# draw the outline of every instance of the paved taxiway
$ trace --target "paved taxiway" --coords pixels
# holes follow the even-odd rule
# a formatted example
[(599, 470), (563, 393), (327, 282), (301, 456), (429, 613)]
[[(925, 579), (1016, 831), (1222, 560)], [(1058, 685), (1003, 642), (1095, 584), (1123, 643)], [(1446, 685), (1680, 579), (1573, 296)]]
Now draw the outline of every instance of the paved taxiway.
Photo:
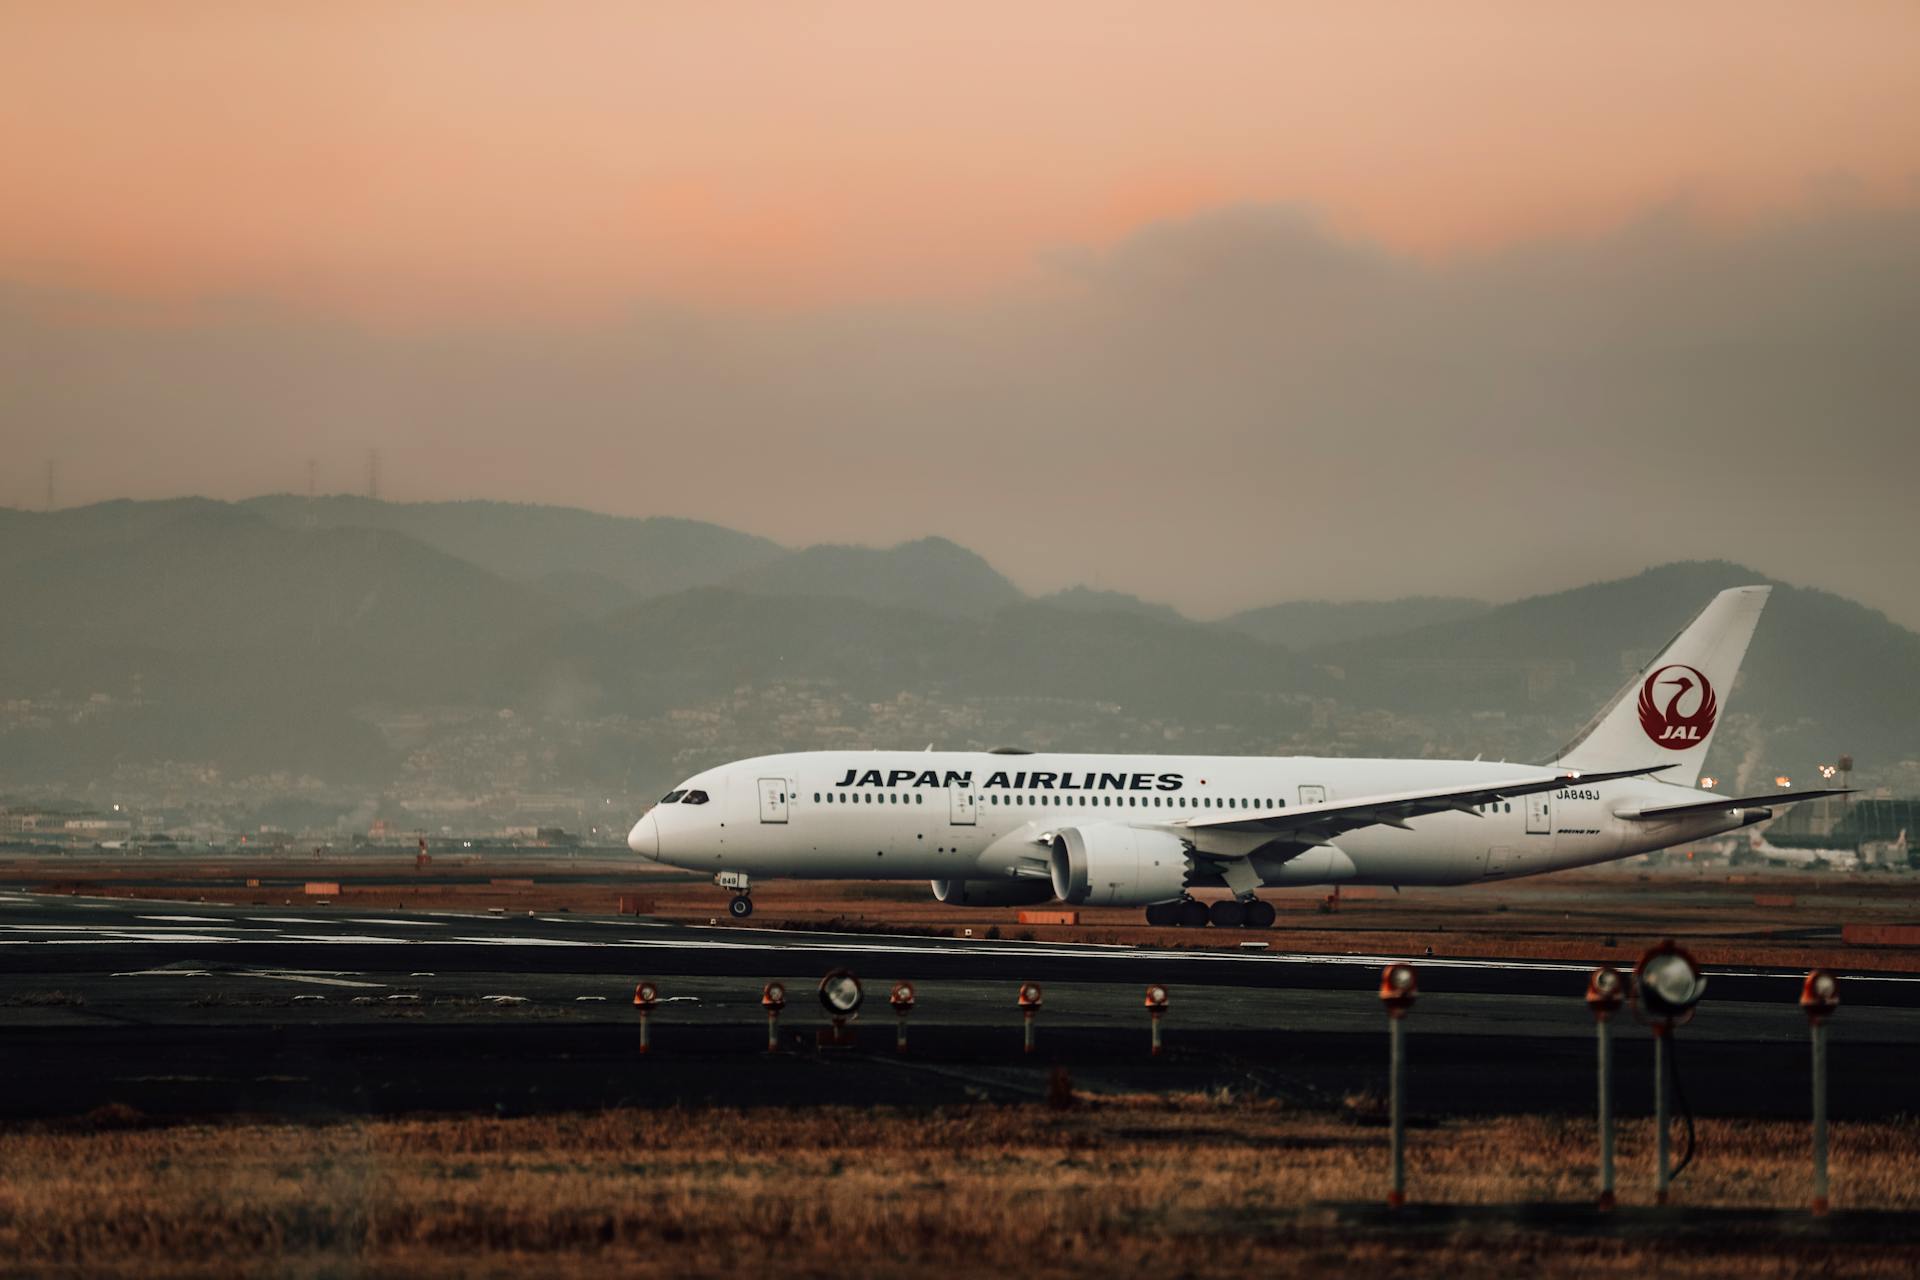
[[(1252, 1088), (1319, 1105), (1378, 1087), (1382, 1054), (1376, 981), (1385, 956), (1288, 955), (1283, 931), (1265, 936), (1266, 949), (1229, 952), (682, 926), (636, 918), (214, 905), (0, 893), (0, 1067), (15, 1084), (0, 1112), (25, 1117), (131, 1100), (146, 1110), (383, 1111), (480, 1105), (507, 1110), (636, 1101), (938, 1102), (1033, 1096), (1045, 1089), (1045, 1064), (1067, 1064), (1084, 1087)], [(1584, 965), (1415, 958), (1425, 991), (1416, 1014), (1416, 1099), (1434, 1110), (1585, 1109), (1591, 1086), (1591, 1020), (1581, 1000)], [(1710, 973), (1709, 1001), (1684, 1035), (1702, 1111), (1791, 1115), (1801, 1104), (1806, 1028), (1794, 1004), (1799, 974), (1749, 969)], [(1866, 1116), (1912, 1108), (1903, 1082), (1920, 1040), (1920, 977), (1850, 974), (1835, 1034), (1836, 1112)], [(807, 1038), (823, 1019), (811, 993), (820, 974), (844, 964), (868, 981), (867, 1053), (836, 1061), (812, 1053)], [(631, 989), (639, 977), (658, 980), (666, 1001), (655, 1016), (655, 1051), (637, 1080)], [(1029, 978), (1046, 984), (1039, 1064), (1021, 1058), (1013, 985)], [(886, 984), (905, 977), (919, 986), (908, 1063), (893, 1062)], [(767, 1060), (759, 984), (772, 977), (788, 982), (787, 1060)], [(1167, 1061), (1147, 1062), (1141, 988), (1151, 980), (1171, 986)], [(1647, 1048), (1645, 1030), (1622, 1019), (1623, 1105), (1631, 1106)]]

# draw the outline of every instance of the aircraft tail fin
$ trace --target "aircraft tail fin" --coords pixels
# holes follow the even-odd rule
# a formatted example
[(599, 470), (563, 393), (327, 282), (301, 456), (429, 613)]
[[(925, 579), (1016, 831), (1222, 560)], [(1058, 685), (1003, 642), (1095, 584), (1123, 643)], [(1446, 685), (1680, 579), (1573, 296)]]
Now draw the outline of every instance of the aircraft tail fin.
[(1552, 761), (1567, 768), (1594, 770), (1665, 764), (1673, 766), (1663, 779), (1694, 786), (1771, 587), (1749, 586), (1722, 591), (1645, 666)]

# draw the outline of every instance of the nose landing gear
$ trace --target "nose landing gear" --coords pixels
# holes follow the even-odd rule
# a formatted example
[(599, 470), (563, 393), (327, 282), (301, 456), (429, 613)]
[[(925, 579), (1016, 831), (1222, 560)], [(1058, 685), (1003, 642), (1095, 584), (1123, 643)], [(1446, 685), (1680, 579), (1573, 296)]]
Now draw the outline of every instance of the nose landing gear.
[(1146, 921), (1150, 926), (1202, 928), (1210, 925), (1223, 928), (1242, 927), (1260, 929), (1272, 928), (1276, 918), (1276, 910), (1271, 903), (1250, 896), (1245, 898), (1225, 899), (1208, 904), (1192, 898), (1151, 904), (1146, 907)]
[(750, 897), (750, 878), (745, 872), (723, 871), (714, 875), (714, 883), (719, 887), (733, 890), (735, 895), (728, 904), (728, 912), (734, 920), (744, 920), (752, 914), (753, 908)]

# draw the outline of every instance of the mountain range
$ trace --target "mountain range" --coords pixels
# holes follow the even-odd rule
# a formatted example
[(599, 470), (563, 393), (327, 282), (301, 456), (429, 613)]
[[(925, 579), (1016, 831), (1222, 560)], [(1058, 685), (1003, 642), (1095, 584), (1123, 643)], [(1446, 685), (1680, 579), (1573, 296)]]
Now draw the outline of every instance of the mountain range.
[[(172, 760), (377, 785), (454, 753), (449, 741), (392, 726), (516, 715), (548, 770), (651, 787), (688, 759), (673, 717), (712, 716), (758, 691), (777, 716), (736, 745), (778, 749), (800, 730), (776, 717), (806, 689), (838, 701), (808, 711), (807, 733), (874, 733), (858, 710), (907, 696), (943, 710), (946, 736), (964, 736), (987, 701), (1013, 732), (1094, 748), (1106, 724), (1177, 749), (1496, 754), (1538, 759), (1569, 735), (1718, 588), (1766, 579), (1728, 562), (1690, 562), (1505, 604), (1439, 597), (1370, 602), (1291, 601), (1208, 622), (1121, 593), (1079, 588), (1031, 599), (974, 552), (935, 537), (886, 548), (827, 546), (792, 549), (717, 525), (491, 502), (414, 504), (279, 495), (230, 504), (199, 499), (109, 503), (46, 514), (0, 509), (0, 771), (18, 781), (63, 783)], [(1867, 765), (1920, 758), (1920, 638), (1870, 609), (1819, 590), (1779, 585), (1757, 636), (1709, 769), (1766, 773), (1853, 752)]]

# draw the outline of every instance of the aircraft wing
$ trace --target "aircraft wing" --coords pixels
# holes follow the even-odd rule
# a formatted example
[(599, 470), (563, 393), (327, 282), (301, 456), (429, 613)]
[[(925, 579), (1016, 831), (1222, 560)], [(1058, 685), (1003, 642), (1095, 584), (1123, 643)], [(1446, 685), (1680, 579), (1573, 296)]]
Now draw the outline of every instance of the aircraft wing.
[(1763, 795), (1743, 797), (1714, 797), (1700, 801), (1632, 809), (1616, 810), (1614, 816), (1631, 820), (1653, 820), (1748, 807), (1766, 807), (1852, 793), (1852, 789), (1815, 789), (1800, 791), (1781, 791)]
[(1166, 825), (1175, 830), (1243, 833), (1268, 837), (1261, 845), (1278, 842), (1311, 845), (1326, 843), (1348, 830), (1375, 825), (1408, 828), (1408, 819), (1450, 811), (1479, 816), (1475, 805), (1568, 787), (1650, 775), (1672, 766), (1653, 767), (1603, 772), (1562, 770), (1469, 787), (1453, 787), (1365, 796), (1346, 800), (1261, 811), (1189, 817)]

